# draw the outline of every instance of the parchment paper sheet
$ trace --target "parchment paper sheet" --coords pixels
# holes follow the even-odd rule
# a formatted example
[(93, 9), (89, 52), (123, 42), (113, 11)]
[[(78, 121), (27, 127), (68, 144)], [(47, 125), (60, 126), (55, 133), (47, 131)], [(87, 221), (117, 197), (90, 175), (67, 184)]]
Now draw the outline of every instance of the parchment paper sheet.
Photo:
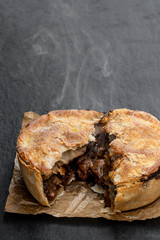
[[(16, 155), (12, 179), (10, 185), (9, 189), (9, 193), (4, 211), (9, 212), (23, 214), (32, 214), (34, 215), (44, 213), (49, 214), (56, 217), (84, 217), (95, 218), (102, 217), (107, 219), (129, 221), (138, 220), (142, 220), (159, 217), (160, 215), (160, 198), (153, 203), (145, 207), (135, 210), (127, 212), (119, 213), (114, 214), (110, 212), (109, 208), (104, 208), (104, 203), (102, 195), (94, 192), (83, 182), (78, 182), (74, 181), (69, 184), (64, 191), (60, 194), (51, 207), (47, 207), (43, 206), (36, 201), (31, 195), (28, 191), (23, 181), (19, 167), (17, 156)], [(25, 114), (22, 123), (22, 128), (28, 124), (31, 121), (39, 116), (37, 113), (29, 112)]]

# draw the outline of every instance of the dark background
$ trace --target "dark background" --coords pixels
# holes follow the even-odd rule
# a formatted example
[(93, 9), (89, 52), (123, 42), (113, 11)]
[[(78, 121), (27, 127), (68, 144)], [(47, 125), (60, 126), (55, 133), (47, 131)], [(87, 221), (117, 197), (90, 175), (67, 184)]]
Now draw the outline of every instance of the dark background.
[(111, 109), (127, 107), (125, 108), (143, 110), (151, 113), (160, 119), (160, 0), (154, 0), (69, 0), (0, 0), (0, 134), (0, 235), (0, 239), (87, 239), (93, 240), (102, 239), (160, 239), (160, 218), (146, 221), (137, 221), (132, 223), (108, 221), (104, 219), (78, 219), (56, 218), (46, 215), (32, 216), (4, 213), (4, 209), (13, 168), (16, 149), (16, 141), (20, 128), (23, 115), (25, 111), (33, 111), (42, 114), (54, 109), (85, 108), (107, 111)]

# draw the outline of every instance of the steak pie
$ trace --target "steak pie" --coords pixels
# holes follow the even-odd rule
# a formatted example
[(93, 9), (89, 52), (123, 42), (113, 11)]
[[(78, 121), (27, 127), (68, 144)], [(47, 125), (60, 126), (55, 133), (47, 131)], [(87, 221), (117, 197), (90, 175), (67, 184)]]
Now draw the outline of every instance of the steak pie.
[(156, 118), (149, 114), (141, 111), (134, 111), (126, 109), (119, 109), (108, 112), (108, 116), (104, 113), (88, 110), (69, 110), (53, 111), (41, 116), (29, 123), (26, 127), (22, 129), (18, 137), (17, 144), (17, 150), (19, 162), (23, 178), (28, 189), (33, 196), (43, 205), (49, 206), (52, 205), (55, 199), (73, 178), (77, 181), (81, 181), (85, 182), (90, 186), (98, 185), (103, 191), (104, 200), (105, 206), (110, 207), (112, 211), (126, 211), (142, 207), (155, 201), (160, 195), (160, 122)]

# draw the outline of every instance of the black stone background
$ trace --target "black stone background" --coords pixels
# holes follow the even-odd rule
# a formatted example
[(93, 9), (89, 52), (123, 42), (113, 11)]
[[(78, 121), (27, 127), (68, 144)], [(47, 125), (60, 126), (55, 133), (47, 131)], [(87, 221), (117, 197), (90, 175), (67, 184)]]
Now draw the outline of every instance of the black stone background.
[(16, 149), (16, 140), (20, 129), (23, 113), (30, 110), (42, 114), (54, 109), (85, 108), (107, 111), (111, 109), (126, 107), (126, 108), (142, 110), (149, 112), (160, 119), (160, 0), (154, 0), (66, 0), (13, 0), (0, 0), (0, 149), (0, 239), (66, 239), (88, 239), (92, 240), (99, 239), (160, 239), (160, 218), (146, 221), (136, 221), (131, 223), (110, 221), (104, 219), (56, 218), (46, 215), (32, 216), (4, 213), (4, 209), (13, 168)]

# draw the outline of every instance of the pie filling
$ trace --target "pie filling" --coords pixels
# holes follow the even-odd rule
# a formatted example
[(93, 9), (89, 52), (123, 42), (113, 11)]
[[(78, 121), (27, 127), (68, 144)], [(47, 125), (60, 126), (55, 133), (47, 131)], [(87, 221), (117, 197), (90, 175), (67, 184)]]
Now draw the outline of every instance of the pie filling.
[(60, 173), (52, 175), (48, 180), (45, 180), (43, 181), (44, 191), (49, 201), (53, 201), (53, 200), (57, 194), (61, 187), (65, 187), (73, 176), (74, 174), (74, 170), (69, 166), (71, 165), (63, 165), (61, 168), (61, 175)]
[(110, 163), (108, 149), (109, 142), (111, 141), (107, 133), (101, 130), (96, 136), (96, 142), (90, 142), (87, 147), (85, 153), (81, 156), (73, 159), (69, 164), (65, 165), (65, 164), (60, 167), (58, 174), (53, 175), (47, 180), (43, 180), (44, 187), (44, 191), (49, 201), (53, 201), (55, 197), (61, 188), (61, 187), (65, 187), (73, 176), (78, 180), (87, 182), (92, 186), (96, 184), (104, 189), (104, 196), (105, 206), (112, 206), (114, 201), (115, 195), (115, 188), (109, 179), (108, 175), (110, 168)]

